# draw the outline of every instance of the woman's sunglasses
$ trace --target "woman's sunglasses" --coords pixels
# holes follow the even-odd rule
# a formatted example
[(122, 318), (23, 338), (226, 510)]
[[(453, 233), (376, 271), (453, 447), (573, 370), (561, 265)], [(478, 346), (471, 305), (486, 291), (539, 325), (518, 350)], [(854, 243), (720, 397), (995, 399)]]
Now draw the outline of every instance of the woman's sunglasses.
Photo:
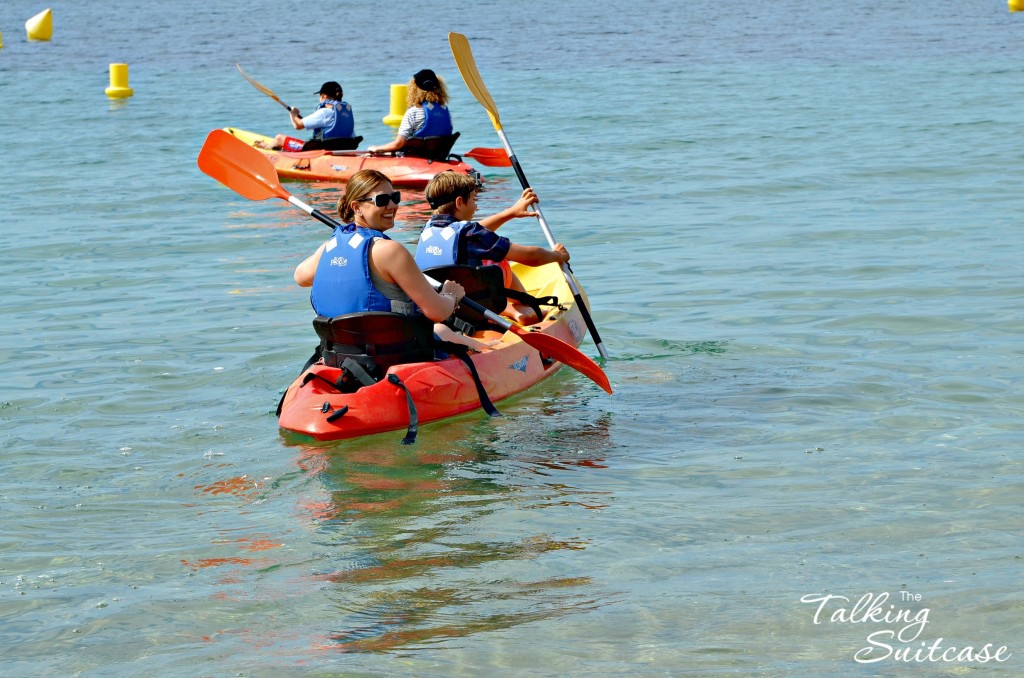
[(401, 195), (400, 191), (395, 191), (391, 193), (383, 193), (370, 197), (357, 200), (359, 202), (373, 202), (377, 207), (382, 208), (387, 207), (390, 201), (397, 205), (399, 205), (401, 201)]

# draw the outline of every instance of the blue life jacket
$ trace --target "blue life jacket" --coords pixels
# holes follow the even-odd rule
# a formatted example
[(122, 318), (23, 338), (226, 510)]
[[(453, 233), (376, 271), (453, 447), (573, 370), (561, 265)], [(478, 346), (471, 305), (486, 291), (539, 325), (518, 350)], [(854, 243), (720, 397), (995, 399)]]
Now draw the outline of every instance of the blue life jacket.
[(372, 283), (369, 266), (369, 246), (374, 238), (389, 239), (383, 232), (359, 227), (351, 223), (338, 227), (321, 254), (315, 274), (310, 296), (311, 304), (318, 315), (332, 317), (358, 312), (375, 311), (393, 312), (392, 300), (379, 291)]
[(350, 138), (354, 136), (354, 118), (351, 105), (345, 102), (328, 99), (318, 105), (318, 110), (329, 105), (333, 107), (334, 121), (332, 125), (314, 130), (313, 138), (319, 140), (334, 138)]
[(472, 222), (465, 221), (455, 222), (450, 215), (437, 215), (430, 220), (421, 233), (415, 256), (416, 262), (420, 269), (424, 270), (438, 266), (446, 266), (456, 264), (464, 264), (474, 266), (481, 266), (483, 261), (472, 261), (462, 262), (458, 261), (459, 241), (462, 230)]
[(425, 101), (422, 105), (425, 118), (422, 126), (413, 136), (418, 138), (440, 136), (447, 136), (453, 134), (453, 128), (449, 111), (446, 106), (433, 104)]

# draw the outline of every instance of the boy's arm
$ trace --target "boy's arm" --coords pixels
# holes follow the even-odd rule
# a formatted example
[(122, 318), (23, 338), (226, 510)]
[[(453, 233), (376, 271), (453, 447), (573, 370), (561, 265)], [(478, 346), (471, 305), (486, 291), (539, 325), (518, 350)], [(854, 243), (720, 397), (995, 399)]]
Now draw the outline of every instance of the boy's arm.
[(519, 200), (511, 207), (501, 212), (483, 219), (477, 222), (489, 230), (495, 231), (502, 225), (514, 218), (529, 217), (537, 217), (537, 213), (529, 210), (530, 206), (538, 202), (538, 198), (532, 188), (525, 188)]
[(561, 243), (557, 243), (552, 251), (538, 246), (528, 246), (511, 243), (505, 260), (521, 263), (533, 267), (544, 265), (550, 263), (556, 263), (560, 264), (569, 262), (569, 254)]

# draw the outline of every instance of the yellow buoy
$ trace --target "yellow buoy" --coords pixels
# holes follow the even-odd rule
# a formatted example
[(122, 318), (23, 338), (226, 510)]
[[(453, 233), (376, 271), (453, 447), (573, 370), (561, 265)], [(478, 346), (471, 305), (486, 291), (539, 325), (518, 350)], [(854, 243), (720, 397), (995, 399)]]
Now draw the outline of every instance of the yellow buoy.
[(392, 84), (390, 87), (390, 113), (382, 119), (385, 124), (397, 128), (400, 124), (406, 109), (406, 101), (409, 87), (405, 84)]
[(1019, 12), (1024, 11), (1024, 0), (1008, 0), (1008, 6), (1010, 12)]
[(51, 39), (53, 31), (52, 18), (52, 12), (49, 8), (27, 20), (25, 25), (28, 41), (47, 41)]
[(125, 98), (133, 95), (133, 90), (128, 85), (128, 64), (120, 63), (112, 63), (109, 68), (110, 76), (110, 86), (104, 90), (106, 95), (111, 98)]

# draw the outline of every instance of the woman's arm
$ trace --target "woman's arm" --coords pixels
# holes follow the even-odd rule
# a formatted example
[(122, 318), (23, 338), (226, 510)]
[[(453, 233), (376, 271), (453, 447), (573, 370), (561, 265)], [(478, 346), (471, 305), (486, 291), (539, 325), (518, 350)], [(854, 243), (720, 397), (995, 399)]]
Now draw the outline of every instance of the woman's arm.
[(371, 146), (366, 149), (370, 152), (390, 152), (399, 150), (405, 146), (407, 140), (399, 134), (393, 141), (386, 144), (378, 146)]
[(440, 293), (434, 290), (416, 264), (414, 259), (405, 246), (395, 240), (375, 240), (371, 247), (370, 254), (370, 265), (384, 280), (398, 285), (422, 311), (426, 317), (434, 321), (441, 321), (450, 316), (465, 292), (461, 286), (451, 281), (445, 282)]
[(325, 241), (316, 251), (316, 252), (308, 257), (296, 267), (293, 276), (296, 283), (302, 287), (310, 287), (313, 283), (315, 273), (317, 269), (320, 257), (327, 243)]
[(426, 120), (422, 114), (422, 108), (414, 106), (407, 109), (400, 124), (399, 130), (395, 139), (387, 144), (376, 146), (369, 146), (367, 150), (371, 152), (390, 152), (399, 150), (405, 146), (409, 138), (413, 137)]

